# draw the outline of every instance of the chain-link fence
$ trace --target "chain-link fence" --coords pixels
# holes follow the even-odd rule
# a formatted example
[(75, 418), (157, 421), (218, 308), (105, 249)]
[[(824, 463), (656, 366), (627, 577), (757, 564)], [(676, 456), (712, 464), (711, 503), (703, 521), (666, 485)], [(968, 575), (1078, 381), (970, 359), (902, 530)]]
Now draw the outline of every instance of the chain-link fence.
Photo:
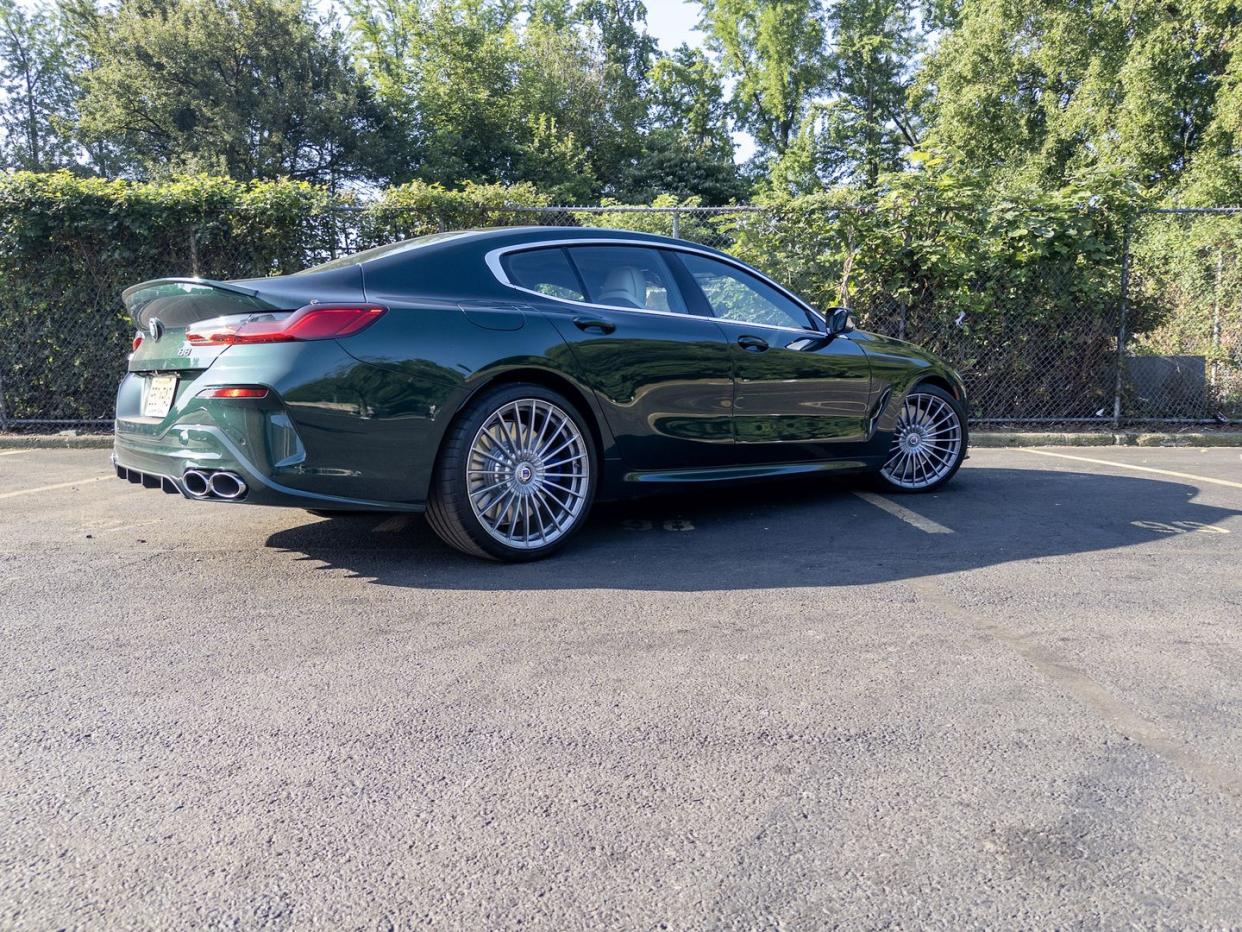
[(1231, 209), (1172, 209), (1146, 211), (1133, 226), (1124, 274), (1124, 326), (1126, 350), (1119, 376), (1119, 401), (1121, 416), (1172, 422), (1237, 422), (1242, 419), (1242, 211)]
[(229, 279), (292, 272), (356, 250), (426, 233), (517, 224), (618, 228), (670, 235), (735, 253), (818, 304), (849, 303), (864, 328), (924, 345), (958, 368), (967, 383), (976, 424), (1055, 424), (1112, 427), (1141, 423), (1234, 423), (1242, 421), (1242, 211), (1147, 211), (1127, 230), (1122, 248), (1088, 262), (1072, 253), (1025, 269), (980, 260), (950, 282), (913, 249), (909, 234), (892, 242), (843, 214), (808, 227), (774, 209), (606, 206), (463, 209), (331, 209), (290, 228), (269, 229), (254, 218), (221, 217), (159, 236), (119, 263), (106, 242), (71, 242), (43, 261), (70, 264), (73, 274), (52, 275), (33, 267), (20, 288), (0, 297), (0, 430), (109, 429), (114, 394), (134, 332), (120, 305), (120, 291), (137, 281), (174, 274)]

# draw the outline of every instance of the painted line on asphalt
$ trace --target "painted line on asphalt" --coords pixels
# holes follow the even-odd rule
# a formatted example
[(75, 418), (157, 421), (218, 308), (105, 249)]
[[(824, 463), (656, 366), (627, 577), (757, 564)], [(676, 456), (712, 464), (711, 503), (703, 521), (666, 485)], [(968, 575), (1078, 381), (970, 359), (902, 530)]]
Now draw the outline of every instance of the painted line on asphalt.
[(951, 534), (956, 532), (951, 529), (904, 507), (884, 497), (874, 493), (862, 491), (854, 491), (856, 496), (869, 503), (902, 520), (920, 530), (930, 534)]
[(10, 492), (0, 493), (0, 499), (6, 499), (19, 496), (33, 494), (76, 486), (116, 478), (112, 472), (108, 474), (55, 484)]
[(0, 457), (5, 456), (17, 455), (27, 453), (32, 451), (26, 449), (20, 449), (16, 450), (0, 451)]
[(1028, 448), (1023, 448), (1023, 452), (1046, 456), (1055, 457), (1108, 466), (1156, 474), (1225, 486), (1233, 488), (1242, 489), (1242, 482), (1238, 482), (1133, 464), (1099, 459)]
[(409, 515), (402, 514), (391, 517), (372, 528), (372, 533), (392, 533), (399, 532), (410, 526), (412, 520)]

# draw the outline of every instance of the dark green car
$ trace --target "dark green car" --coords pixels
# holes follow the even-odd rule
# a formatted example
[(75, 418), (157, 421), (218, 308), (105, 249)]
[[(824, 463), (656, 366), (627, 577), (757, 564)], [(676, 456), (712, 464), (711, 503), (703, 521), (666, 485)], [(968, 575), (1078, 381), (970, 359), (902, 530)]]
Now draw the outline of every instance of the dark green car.
[(720, 252), (661, 236), (595, 229), (507, 228), (427, 236), (360, 253), (294, 275), (232, 282), (168, 278), (132, 286), (123, 296), (138, 328), (128, 373), (119, 387), (114, 460), (118, 477), (193, 499), (292, 506), (315, 511), (423, 511), (441, 538), (466, 553), (508, 560), (533, 559), (554, 551), (582, 526), (593, 502), (665, 488), (796, 474), (865, 471), (894, 491), (928, 491), (951, 479), (966, 454), (965, 393), (960, 377), (933, 356), (909, 344), (856, 330), (847, 311), (818, 312), (756, 271)]

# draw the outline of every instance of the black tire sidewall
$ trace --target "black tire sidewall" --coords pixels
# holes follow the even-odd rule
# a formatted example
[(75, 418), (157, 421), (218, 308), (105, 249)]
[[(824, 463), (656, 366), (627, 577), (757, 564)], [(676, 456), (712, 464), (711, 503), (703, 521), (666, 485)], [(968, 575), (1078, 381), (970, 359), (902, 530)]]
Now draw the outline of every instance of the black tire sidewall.
[(901, 403), (903, 407), (910, 396), (917, 394), (928, 394), (933, 395), (947, 402), (953, 409), (959, 420), (962, 441), (956, 461), (946, 475), (926, 487), (915, 489), (906, 488), (892, 482), (878, 469), (872, 476), (881, 489), (888, 492), (904, 494), (919, 494), (936, 491), (944, 486), (953, 479), (966, 457), (969, 440), (967, 418), (963, 405), (950, 393), (934, 385), (920, 383), (912, 387), (903, 398)]
[[(433, 479), (429, 516), (433, 528), (447, 543), (464, 552), (507, 562), (526, 562), (540, 559), (556, 552), (573, 538), (587, 521), (593, 504), (599, 479), (599, 457), (590, 423), (577, 405), (557, 391), (534, 383), (511, 383), (484, 390), (468, 402), (450, 428), (442, 445)], [(465, 468), (471, 443), (484, 422), (498, 409), (521, 399), (537, 399), (556, 405), (574, 421), (583, 438), (590, 468), (584, 505), (574, 525), (552, 543), (536, 549), (522, 549), (507, 546), (489, 533), (475, 514), (469, 502)]]

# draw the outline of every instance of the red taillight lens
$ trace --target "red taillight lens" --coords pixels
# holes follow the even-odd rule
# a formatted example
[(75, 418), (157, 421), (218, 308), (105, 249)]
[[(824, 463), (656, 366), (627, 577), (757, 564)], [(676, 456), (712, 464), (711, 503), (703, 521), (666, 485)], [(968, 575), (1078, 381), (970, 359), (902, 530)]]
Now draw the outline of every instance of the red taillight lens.
[(267, 397), (268, 389), (262, 387), (230, 386), (206, 389), (198, 393), (198, 397), (203, 398), (232, 399), (261, 399)]
[(132, 350), (137, 351), (144, 341), (144, 338), (141, 332), (136, 332), (132, 342)]
[(279, 320), (235, 322), (219, 319), (200, 323), (196, 329), (187, 333), (185, 338), (191, 345), (204, 346), (212, 345), (255, 344), (340, 338), (358, 333), (380, 318), (387, 311), (383, 307), (367, 305), (308, 305)]

